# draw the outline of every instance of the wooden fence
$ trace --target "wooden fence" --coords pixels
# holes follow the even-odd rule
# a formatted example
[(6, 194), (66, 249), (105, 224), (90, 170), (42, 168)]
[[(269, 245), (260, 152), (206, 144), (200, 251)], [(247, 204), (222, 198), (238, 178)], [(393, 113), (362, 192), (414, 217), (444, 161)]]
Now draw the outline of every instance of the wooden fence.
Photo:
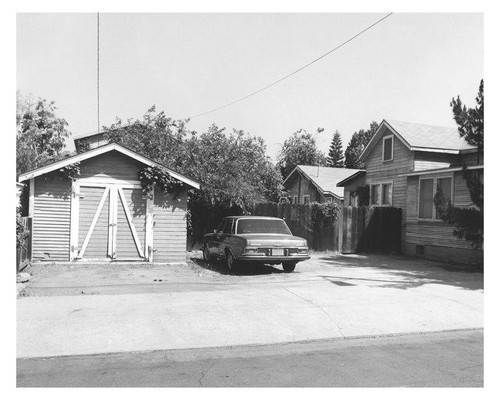
[[(16, 273), (22, 270), (29, 262), (31, 258), (31, 234), (28, 234), (25, 240), (25, 246), (16, 248)], [(23, 216), (21, 220), (25, 230), (31, 233), (32, 225), (32, 218), (26, 217)]]
[(343, 207), (342, 249), (342, 253), (358, 253), (362, 252), (367, 253), (399, 253), (401, 250), (401, 229), (402, 211), (400, 208), (388, 207), (350, 207)]
[(290, 204), (286, 203), (282, 204), (272, 203), (259, 203), (254, 206), (252, 215), (277, 217), (284, 219), (293, 234), (306, 239), (310, 248), (317, 251), (321, 251), (330, 250), (335, 251), (339, 249), (339, 230), (340, 222), (337, 220), (333, 225), (322, 228), (314, 226), (311, 219), (311, 209), (310, 205), (304, 204)]

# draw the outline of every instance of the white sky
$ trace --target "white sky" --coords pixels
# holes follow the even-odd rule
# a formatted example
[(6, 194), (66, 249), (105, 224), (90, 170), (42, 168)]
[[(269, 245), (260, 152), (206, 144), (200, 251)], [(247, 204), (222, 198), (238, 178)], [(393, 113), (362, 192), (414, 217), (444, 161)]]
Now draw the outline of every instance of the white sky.
[[(454, 126), (449, 105), (451, 98), (459, 93), (466, 103), (472, 105), (483, 73), (483, 14), (395, 14), (342, 48), (294, 76), (255, 96), (228, 108), (192, 120), (188, 127), (201, 132), (214, 122), (220, 126), (242, 129), (264, 138), (271, 156), (275, 156), (281, 143), (292, 133), (301, 128), (314, 132), (318, 126), (326, 129), (318, 137), (321, 149), (327, 151), (333, 132), (337, 129), (341, 132), (345, 148), (353, 132), (368, 127), (372, 120), (392, 119), (448, 126)], [(212, 109), (243, 96), (280, 78), (325, 53), (381, 18), (384, 14), (357, 13), (349, 14), (173, 14), (100, 14), (100, 103), (101, 125), (109, 125), (118, 116), (122, 118), (139, 117), (153, 104), (174, 118), (183, 118)], [(17, 88), (26, 93), (56, 101), (59, 115), (68, 121), (70, 130), (74, 135), (95, 131), (97, 127), (96, 94), (96, 14), (17, 14)]]

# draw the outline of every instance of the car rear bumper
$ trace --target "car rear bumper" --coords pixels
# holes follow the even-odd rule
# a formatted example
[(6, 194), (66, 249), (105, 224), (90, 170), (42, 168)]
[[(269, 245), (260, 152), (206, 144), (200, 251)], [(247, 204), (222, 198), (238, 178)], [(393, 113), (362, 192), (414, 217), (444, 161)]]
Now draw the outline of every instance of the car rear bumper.
[(243, 254), (235, 258), (239, 261), (243, 261), (264, 263), (272, 263), (277, 264), (285, 262), (294, 262), (294, 263), (310, 259), (310, 256), (307, 254), (294, 254), (286, 256), (271, 256), (261, 255), (247, 254)]

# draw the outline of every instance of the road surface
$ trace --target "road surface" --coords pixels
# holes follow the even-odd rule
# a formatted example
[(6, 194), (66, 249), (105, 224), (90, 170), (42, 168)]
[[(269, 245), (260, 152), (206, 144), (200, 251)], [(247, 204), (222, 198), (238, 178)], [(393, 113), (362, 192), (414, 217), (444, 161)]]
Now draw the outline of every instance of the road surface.
[(326, 340), (303, 343), (295, 343), (254, 346), (137, 352), (17, 360), (17, 387), (24, 387), (483, 387), (483, 330), (478, 330), (459, 331), (367, 338)]

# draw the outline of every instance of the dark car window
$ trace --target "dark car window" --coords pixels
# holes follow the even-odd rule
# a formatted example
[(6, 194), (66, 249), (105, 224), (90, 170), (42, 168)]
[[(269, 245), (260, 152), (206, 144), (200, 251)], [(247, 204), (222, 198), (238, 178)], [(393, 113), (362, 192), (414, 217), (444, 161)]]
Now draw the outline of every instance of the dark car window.
[(216, 232), (221, 233), (223, 230), (224, 225), (226, 221), (226, 219), (223, 219), (220, 223), (216, 230)]
[(223, 233), (226, 234), (231, 234), (232, 232), (232, 225), (233, 219), (227, 219), (223, 229)]
[(268, 219), (239, 219), (237, 225), (237, 234), (269, 233), (270, 234), (291, 234), (289, 229), (285, 222), (285, 221), (277, 219), (278, 220)]

